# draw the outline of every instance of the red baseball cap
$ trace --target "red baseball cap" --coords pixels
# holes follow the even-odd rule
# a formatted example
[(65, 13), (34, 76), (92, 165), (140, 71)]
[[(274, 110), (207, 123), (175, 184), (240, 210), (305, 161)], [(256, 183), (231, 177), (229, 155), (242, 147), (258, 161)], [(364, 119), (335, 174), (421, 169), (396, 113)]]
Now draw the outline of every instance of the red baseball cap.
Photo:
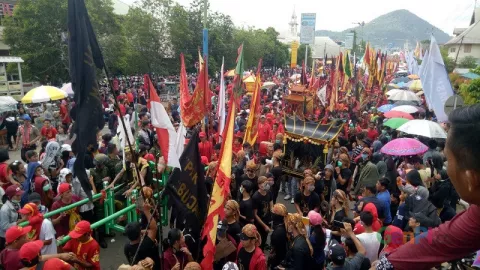
[(153, 154), (149, 153), (145, 155), (144, 158), (145, 159), (148, 161), (150, 161), (155, 162), (155, 158)]
[(10, 185), (5, 191), (5, 195), (10, 199), (15, 196), (21, 196), (24, 192), (21, 188), (20, 186), (16, 185)]
[(204, 132), (200, 132), (199, 135), (200, 138), (205, 138), (206, 137), (206, 133)]
[(44, 264), (43, 269), (48, 269), (65, 270), (71, 270), (72, 268), (72, 266), (68, 263), (58, 258), (54, 258), (47, 260)]
[(29, 261), (30, 262), (40, 255), (40, 253), (41, 249), (44, 245), (42, 240), (35, 240), (37, 241), (28, 242), (23, 245), (20, 249), (19, 251), (19, 255), (20, 259)]
[(18, 213), (23, 214), (25, 215), (30, 214), (38, 213), (38, 208), (36, 204), (34, 203), (26, 203), (23, 208), (18, 211)]
[(72, 239), (76, 239), (91, 231), (90, 224), (88, 221), (82, 220), (76, 224), (74, 229), (69, 233), (69, 235)]
[(58, 188), (58, 194), (59, 196), (66, 192), (71, 190), (71, 187), (69, 183), (61, 183)]
[(16, 225), (7, 229), (5, 236), (7, 246), (9, 244), (10, 244), (16, 240), (20, 237), (27, 234), (31, 231), (32, 227), (31, 226), (21, 227)]
[(205, 156), (201, 156), (201, 163), (205, 165), (208, 165), (209, 163), (208, 158)]

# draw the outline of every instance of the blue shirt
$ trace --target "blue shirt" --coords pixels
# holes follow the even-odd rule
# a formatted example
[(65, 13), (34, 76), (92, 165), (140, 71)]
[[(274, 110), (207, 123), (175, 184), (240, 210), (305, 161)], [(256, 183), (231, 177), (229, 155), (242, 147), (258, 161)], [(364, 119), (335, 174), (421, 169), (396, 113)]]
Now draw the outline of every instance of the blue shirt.
[(403, 230), (405, 227), (407, 223), (407, 221), (405, 218), (406, 208), (405, 203), (401, 203), (398, 208), (395, 218), (392, 224), (393, 225)]
[(390, 205), (391, 201), (390, 198), (390, 194), (388, 190), (387, 190), (383, 192), (379, 192), (376, 197), (383, 203), (384, 207), (383, 206), (384, 216), (384, 223), (389, 224), (392, 222), (392, 217), (390, 211)]

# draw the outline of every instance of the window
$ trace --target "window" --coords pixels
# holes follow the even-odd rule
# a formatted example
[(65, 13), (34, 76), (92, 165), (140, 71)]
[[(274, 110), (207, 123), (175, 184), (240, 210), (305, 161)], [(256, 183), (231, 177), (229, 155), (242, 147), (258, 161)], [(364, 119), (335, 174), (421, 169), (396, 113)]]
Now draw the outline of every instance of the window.
[(465, 44), (464, 47), (464, 53), (471, 53), (472, 45), (473, 44)]
[(450, 50), (451, 53), (455, 53), (456, 52), (456, 48), (454, 47), (453, 46)]

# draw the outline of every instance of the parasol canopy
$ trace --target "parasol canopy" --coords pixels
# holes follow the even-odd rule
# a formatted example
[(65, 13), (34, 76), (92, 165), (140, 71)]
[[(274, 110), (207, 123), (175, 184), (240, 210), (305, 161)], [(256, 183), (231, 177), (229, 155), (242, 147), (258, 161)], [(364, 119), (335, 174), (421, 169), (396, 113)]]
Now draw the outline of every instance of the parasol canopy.
[(418, 92), (415, 94), (418, 96), (420, 96), (424, 94), (424, 91), (422, 90)]
[(251, 76), (249, 76), (243, 79), (243, 82), (246, 83), (254, 83), (256, 79), (255, 78), (252, 74)]
[(9, 96), (0, 96), (0, 113), (17, 110), (17, 103), (18, 103), (13, 97)]
[(408, 78), (416, 80), (417, 79), (419, 79), (419, 76), (415, 74), (410, 74), (412, 75), (408, 75)]
[(437, 123), (432, 121), (426, 120), (420, 120), (416, 119), (418, 120), (413, 120), (406, 123), (398, 128), (398, 130), (408, 134), (416, 135), (431, 138), (437, 138), (446, 139), (447, 135), (446, 131)]
[(409, 85), (409, 89), (416, 91), (422, 90), (423, 88), (422, 84), (420, 80), (415, 80)]
[(276, 85), (274, 82), (264, 82), (262, 86), (262, 88), (268, 88), (272, 87)]
[(400, 77), (398, 78), (397, 78), (393, 80), (392, 79), (392, 83), (397, 84), (401, 82), (406, 83), (411, 80), (407, 77)]
[(64, 99), (68, 96), (67, 93), (58, 88), (51, 86), (41, 86), (31, 90), (23, 97), (21, 101), (25, 104), (34, 103), (48, 102), (48, 101)]
[(415, 119), (413, 117), (413, 116), (407, 113), (398, 111), (393, 111), (393, 110), (384, 114), (385, 117), (388, 118), (403, 118), (411, 120)]
[(402, 118), (393, 118), (389, 119), (382, 125), (387, 126), (393, 129), (397, 129), (398, 128), (407, 122), (411, 120), (403, 118)]
[(396, 106), (393, 104), (387, 104), (383, 105), (377, 108), (378, 110), (379, 111), (383, 113), (385, 113), (393, 109)]
[(418, 108), (414, 106), (410, 105), (400, 105), (402, 106), (398, 106), (392, 109), (394, 111), (399, 111), (411, 114), (414, 113), (418, 112)]
[(399, 92), (396, 92), (388, 97), (389, 100), (400, 101), (415, 101), (420, 102), (420, 98), (413, 92), (411, 91), (403, 91)]
[(388, 91), (385, 93), (387, 96), (390, 96), (394, 94), (399, 93), (403, 91), (404, 91), (406, 90), (396, 89), (392, 89)]
[(394, 104), (394, 105), (399, 106), (406, 105), (417, 106), (421, 103), (417, 101), (396, 101)]
[(69, 96), (73, 96), (74, 94), (72, 87), (72, 84), (70, 83), (66, 83), (68, 84), (64, 84), (61, 89), (63, 91), (69, 95)]
[(224, 73), (224, 76), (227, 77), (234, 77), (235, 75), (235, 69), (231, 69), (233, 70), (230, 70)]
[(425, 153), (428, 149), (428, 147), (419, 141), (415, 139), (409, 138), (398, 138), (400, 139), (395, 139), (389, 142), (381, 148), (380, 152), (388, 155), (397, 156), (411, 156)]

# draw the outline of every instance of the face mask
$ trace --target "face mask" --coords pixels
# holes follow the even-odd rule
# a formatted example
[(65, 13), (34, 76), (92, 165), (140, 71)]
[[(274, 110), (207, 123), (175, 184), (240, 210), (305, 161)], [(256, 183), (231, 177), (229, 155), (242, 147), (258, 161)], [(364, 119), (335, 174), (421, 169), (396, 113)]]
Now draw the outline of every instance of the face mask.
[(275, 140), (276, 143), (280, 143), (282, 141), (280, 140)]
[(312, 192), (315, 190), (315, 186), (311, 185), (309, 185), (308, 188), (309, 191)]
[(264, 184), (263, 190), (266, 191), (270, 190), (270, 185), (268, 184)]
[(338, 167), (340, 167), (344, 164), (340, 161), (337, 162)]
[(43, 186), (43, 191), (49, 191), (51, 188), (50, 184), (46, 184), (48, 185)]
[(363, 154), (361, 156), (364, 161), (366, 161), (368, 158), (368, 154), (361, 153)]
[(239, 191), (240, 189), (240, 193), (242, 193), (243, 195), (244, 189), (243, 187), (240, 187)]

